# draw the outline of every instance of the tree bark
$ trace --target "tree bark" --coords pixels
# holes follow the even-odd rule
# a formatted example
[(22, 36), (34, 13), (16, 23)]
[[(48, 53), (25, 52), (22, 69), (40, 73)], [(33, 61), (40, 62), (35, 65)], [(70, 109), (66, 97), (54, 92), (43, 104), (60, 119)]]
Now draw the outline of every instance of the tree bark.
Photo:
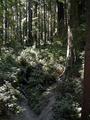
[(72, 20), (70, 16), (71, 5), (71, 1), (69, 0), (66, 1), (67, 7), (67, 50), (66, 63), (66, 74), (68, 75), (66, 75), (68, 78), (71, 73), (72, 67), (74, 63), (74, 59), (75, 55), (73, 43), (73, 35), (71, 27)]
[[(34, 38), (35, 36), (36, 47), (38, 47), (37, 34), (37, 21), (38, 23), (37, 19), (35, 22), (35, 26), (36, 28)], [(37, 17), (37, 8), (38, 6), (37, 2), (35, 2), (35, 17)]]
[(83, 97), (82, 114), (82, 120), (90, 120), (90, 0), (87, 0), (87, 36), (86, 40), (85, 55), (85, 71), (83, 85), (84, 89), (83, 87), (84, 92)]
[(7, 32), (8, 27), (7, 14), (7, 0), (4, 0), (5, 12), (4, 19), (5, 17), (4, 21), (5, 23), (4, 22), (5, 26), (4, 29), (5, 27), (5, 40), (4, 38), (5, 42), (6, 45), (8, 35)]
[(64, 7), (63, 3), (58, 0), (57, 0), (57, 4), (58, 12), (58, 17), (57, 15), (58, 19), (57, 17), (58, 21), (58, 36), (62, 35), (64, 27)]
[(32, 29), (32, 0), (28, 0), (28, 36), (27, 45), (32, 46), (33, 44)]
[(45, 0), (43, 1), (44, 3), (44, 47), (46, 44), (46, 1)]

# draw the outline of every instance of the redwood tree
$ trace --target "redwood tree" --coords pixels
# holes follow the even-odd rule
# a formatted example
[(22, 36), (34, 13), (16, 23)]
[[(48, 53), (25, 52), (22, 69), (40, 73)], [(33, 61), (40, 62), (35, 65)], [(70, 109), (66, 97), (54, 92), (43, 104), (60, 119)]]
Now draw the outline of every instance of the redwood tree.
[(26, 44), (32, 46), (33, 45), (33, 41), (32, 38), (33, 40), (32, 33), (32, 0), (28, 0), (28, 42), (27, 40), (28, 43)]
[(90, 0), (87, 0), (87, 37), (86, 41), (85, 54), (85, 72), (83, 85), (84, 89), (83, 101), (82, 112), (82, 120), (90, 120)]

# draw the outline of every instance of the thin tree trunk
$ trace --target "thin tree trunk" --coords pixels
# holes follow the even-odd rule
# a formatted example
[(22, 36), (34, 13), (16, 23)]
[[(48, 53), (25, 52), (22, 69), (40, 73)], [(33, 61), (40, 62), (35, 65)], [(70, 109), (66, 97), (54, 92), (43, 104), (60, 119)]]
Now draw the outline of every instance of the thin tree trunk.
[(44, 41), (43, 38), (43, 27), (44, 29), (43, 20), (43, 7), (41, 5), (41, 37), (42, 43)]
[(56, 2), (55, 0), (54, 7), (54, 23), (53, 28), (54, 36), (56, 33), (55, 34), (56, 30), (55, 32), (56, 29)]
[(5, 11), (5, 15), (4, 17), (5, 19), (4, 20), (5, 24), (4, 22), (5, 28), (4, 26), (5, 32), (5, 45), (7, 41), (7, 30), (8, 26), (7, 17), (7, 0), (4, 0)]
[(27, 16), (28, 12), (28, 1), (26, 0), (26, 41), (28, 38), (28, 14)]
[(49, 14), (50, 14), (48, 10), (48, 15), (47, 14), (48, 22), (48, 41), (50, 41), (50, 15)]
[(39, 7), (38, 12), (39, 10), (38, 17), (38, 34), (39, 32), (38, 39), (38, 46), (40, 47), (41, 35), (41, 1), (39, 0)]
[(53, 32), (52, 19), (52, 1), (50, 0), (50, 8), (51, 14), (50, 18), (51, 16), (50, 21), (50, 38), (52, 44), (53, 38)]
[[(1, 47), (3, 44), (3, 13), (2, 11), (1, 18), (1, 22), (0, 20), (1, 24), (1, 28), (0, 33), (1, 31), (0, 40), (0, 53), (1, 51)], [(1, 8), (3, 12), (3, 0), (1, 1), (1, 5), (2, 3)]]
[(21, 24), (22, 16), (21, 9), (22, 11), (20, 0), (19, 1), (19, 34), (20, 44), (23, 45), (22, 34), (22, 28)]
[[(36, 48), (38, 46), (37, 35), (37, 23), (38, 21), (36, 19), (35, 24), (36, 29), (35, 32), (35, 36)], [(35, 2), (35, 16), (33, 16), (37, 18), (37, 2)]]
[(44, 45), (46, 45), (46, 1), (44, 0)]
[(19, 20), (18, 15), (19, 17), (18, 10), (18, 2), (19, 1), (15, 0), (15, 15), (16, 25), (16, 29), (15, 34), (16, 32), (16, 38), (15, 38), (17, 42), (19, 39)]

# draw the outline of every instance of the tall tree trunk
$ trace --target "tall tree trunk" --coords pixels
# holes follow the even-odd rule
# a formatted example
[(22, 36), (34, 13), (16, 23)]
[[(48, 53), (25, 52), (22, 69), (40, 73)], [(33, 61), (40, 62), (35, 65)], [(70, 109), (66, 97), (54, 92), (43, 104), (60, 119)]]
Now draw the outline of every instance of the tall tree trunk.
[(67, 50), (66, 63), (66, 68), (67, 74), (66, 72), (67, 76), (67, 78), (70, 74), (72, 69), (72, 65), (74, 64), (74, 54), (75, 56), (74, 52), (73, 39), (73, 35), (71, 27), (72, 20), (70, 16), (71, 5), (71, 1), (69, 0), (66, 1), (67, 7)]
[(46, 45), (46, 1), (44, 0), (44, 45)]
[(54, 3), (54, 20), (53, 25), (54, 23), (53, 28), (53, 32), (55, 36), (56, 32), (56, 0)]
[[(35, 22), (35, 26), (36, 28), (34, 38), (35, 36), (36, 48), (38, 46), (37, 35), (37, 22), (39, 21), (36, 20)], [(38, 5), (36, 1), (35, 4), (35, 15), (36, 19), (37, 19), (37, 7)]]
[(73, 41), (75, 52), (75, 62), (77, 60), (78, 52), (77, 53), (78, 48), (77, 48), (78, 34), (78, 28), (79, 24), (78, 11), (78, 4), (76, 0), (71, 0), (71, 12), (70, 10), (71, 14), (71, 21), (72, 23), (71, 24), (73, 36), (74, 41)]
[(16, 25), (16, 29), (15, 34), (16, 32), (16, 37), (15, 38), (17, 42), (19, 39), (19, 19), (18, 15), (19, 17), (18, 10), (18, 0), (15, 0), (15, 15)]
[(32, 0), (28, 0), (28, 36), (27, 45), (32, 46), (33, 44), (32, 29)]
[(83, 99), (82, 114), (82, 120), (90, 120), (90, 0), (87, 0), (87, 36), (86, 40), (85, 55), (85, 72), (83, 85), (84, 89)]
[(48, 26), (47, 24), (48, 28), (48, 33), (46, 34), (48, 34), (47, 38), (48, 36), (48, 41), (50, 41), (50, 14), (48, 10), (47, 16), (48, 22)]
[(64, 4), (58, 0), (57, 1), (58, 13), (58, 17), (57, 15), (58, 19), (57, 17), (58, 21), (58, 36), (61, 36), (63, 34), (64, 24)]
[(44, 39), (43, 41), (44, 36), (43, 38), (43, 30), (44, 32), (43, 28), (44, 30), (43, 19), (43, 8), (41, 4), (41, 39), (43, 43)]
[(53, 38), (53, 32), (52, 19), (52, 1), (50, 0), (50, 12), (51, 10), (50, 17), (50, 38), (52, 44)]
[(0, 23), (1, 24), (0, 33), (1, 33), (0, 36), (0, 50), (1, 52), (1, 47), (3, 44), (3, 0), (1, 0), (1, 5), (2, 3), (1, 8), (2, 10)]
[(22, 12), (21, 4), (20, 0), (19, 1), (19, 34), (20, 44), (23, 45), (22, 34), (22, 27), (21, 22), (22, 18), (22, 14), (21, 10)]
[(28, 12), (28, 0), (26, 0), (26, 40), (28, 40), (28, 14), (27, 16)]
[(5, 45), (7, 41), (7, 35), (8, 37), (7, 30), (8, 26), (7, 15), (7, 0), (4, 0), (5, 13), (4, 17), (4, 21), (5, 23), (4, 22), (5, 28), (4, 26), (5, 32), (5, 40), (4, 38), (5, 41)]
[(39, 7), (38, 12), (39, 10), (38, 17), (38, 45), (40, 48), (40, 42), (42, 38), (41, 37), (41, 1), (39, 0)]

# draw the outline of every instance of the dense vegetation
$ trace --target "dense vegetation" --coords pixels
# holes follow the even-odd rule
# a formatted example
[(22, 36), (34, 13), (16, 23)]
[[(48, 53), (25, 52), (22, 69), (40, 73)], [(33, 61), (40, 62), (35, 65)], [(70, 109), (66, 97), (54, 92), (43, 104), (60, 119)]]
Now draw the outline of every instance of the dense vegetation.
[[(30, 107), (35, 113), (38, 117), (42, 114), (44, 110), (47, 106), (48, 110), (47, 111), (51, 112), (51, 117), (48, 117), (48, 120), (80, 120), (81, 116), (82, 100), (82, 95), (83, 91), (82, 88), (82, 84), (84, 69), (84, 57), (85, 53), (84, 46), (85, 48), (86, 26), (86, 7), (85, 0), (0, 0), (0, 120), (12, 120), (11, 115), (14, 118), (15, 115), (22, 114), (23, 110), (20, 104), (24, 96), (27, 100)], [(52, 105), (48, 108), (49, 105)]]

